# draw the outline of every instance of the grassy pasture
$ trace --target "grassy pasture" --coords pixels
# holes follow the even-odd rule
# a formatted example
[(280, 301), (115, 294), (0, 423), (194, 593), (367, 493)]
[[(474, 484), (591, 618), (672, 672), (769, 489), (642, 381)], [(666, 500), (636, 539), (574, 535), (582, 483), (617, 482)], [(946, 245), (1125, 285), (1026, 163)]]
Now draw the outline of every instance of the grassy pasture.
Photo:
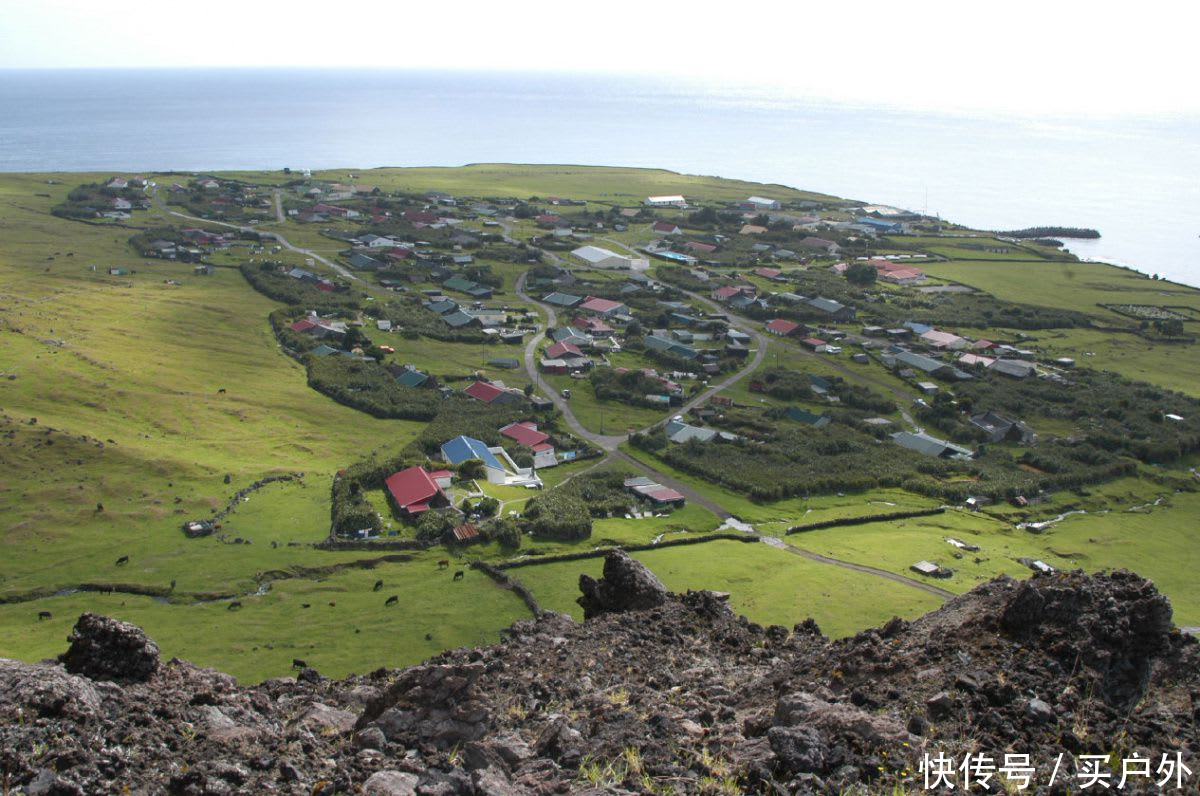
[[(930, 262), (920, 266), (932, 275), (962, 283), (992, 294), (1003, 300), (1076, 310), (1098, 316), (1113, 326), (1130, 326), (1131, 320), (1097, 305), (1109, 303), (1125, 303), (1181, 305), (1200, 310), (1200, 290), (1168, 282), (1158, 281), (1136, 272), (1100, 263), (1070, 262), (1061, 263), (1047, 262), (969, 262), (952, 260), (948, 262)], [(1036, 286), (1035, 294), (1030, 294), (1030, 286)]]
[[(881, 623), (896, 615), (912, 618), (939, 606), (939, 599), (918, 590), (829, 565), (813, 562), (761, 544), (720, 541), (693, 547), (689, 546), (639, 552), (634, 556), (654, 571), (671, 591), (680, 592), (695, 588), (731, 591), (730, 604), (734, 611), (762, 624), (779, 624), (789, 627), (812, 616), (828, 636), (842, 637)], [(599, 577), (603, 564), (602, 558), (527, 567), (510, 571), (528, 587), (544, 607), (582, 618), (582, 609), (575, 603), (580, 573)]]

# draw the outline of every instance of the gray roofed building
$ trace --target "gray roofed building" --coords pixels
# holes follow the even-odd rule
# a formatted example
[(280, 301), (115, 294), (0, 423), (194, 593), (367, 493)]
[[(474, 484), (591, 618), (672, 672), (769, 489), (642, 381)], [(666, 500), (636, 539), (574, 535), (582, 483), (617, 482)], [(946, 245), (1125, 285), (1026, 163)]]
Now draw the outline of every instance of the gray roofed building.
[(971, 458), (975, 455), (968, 449), (945, 440), (938, 439), (923, 432), (896, 432), (891, 435), (892, 440), (898, 445), (925, 455), (943, 458)]
[(970, 424), (988, 434), (990, 441), (997, 442), (1011, 440), (1026, 444), (1036, 441), (1036, 433), (1026, 423), (1008, 418), (992, 410), (983, 413), (975, 415), (970, 418)]
[(1033, 363), (1019, 360), (1005, 359), (996, 359), (992, 364), (988, 366), (989, 370), (994, 371), (1013, 378), (1026, 378), (1036, 373), (1036, 368)]
[(426, 302), (425, 307), (436, 314), (443, 315), (458, 310), (458, 304), (452, 300), (444, 298), (442, 300)]
[(854, 319), (856, 312), (854, 309), (835, 300), (822, 297), (816, 297), (805, 302), (809, 307), (830, 316), (834, 321), (848, 321)]
[(971, 375), (942, 360), (908, 351), (901, 350), (893, 354), (885, 355), (884, 359), (885, 365), (889, 357), (893, 364), (915, 369), (933, 375), (940, 375), (961, 380), (971, 379)]
[(549, 304), (566, 307), (573, 307), (579, 304), (583, 301), (583, 297), (573, 295), (559, 292), (553, 292), (543, 297), (542, 301)]
[(442, 320), (453, 328), (462, 328), (474, 322), (478, 322), (478, 319), (473, 316), (468, 314), (461, 310), (457, 310), (447, 315), (443, 316)]
[(381, 267), (381, 263), (374, 259), (361, 253), (355, 252), (348, 259), (349, 266), (359, 270), (376, 270)]

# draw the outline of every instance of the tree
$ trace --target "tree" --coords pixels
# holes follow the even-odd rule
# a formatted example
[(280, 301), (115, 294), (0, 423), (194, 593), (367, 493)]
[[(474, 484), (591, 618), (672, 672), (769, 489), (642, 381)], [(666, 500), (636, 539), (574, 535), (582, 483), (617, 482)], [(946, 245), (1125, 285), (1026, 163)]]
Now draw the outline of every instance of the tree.
[(878, 272), (874, 265), (866, 263), (856, 263), (849, 266), (845, 273), (847, 281), (853, 284), (860, 285), (869, 285), (874, 283), (878, 276)]
[(438, 541), (454, 530), (455, 522), (454, 517), (451, 512), (433, 511), (428, 511), (418, 520), (416, 534), (417, 538), (424, 541)]
[(458, 473), (461, 479), (472, 479), (482, 477), (485, 471), (483, 462), (479, 459), (473, 459), (464, 460), (459, 466)]
[(489, 532), (492, 539), (498, 542), (502, 547), (510, 549), (519, 548), (521, 543), (521, 531), (516, 521), (511, 518), (498, 518), (492, 522)]

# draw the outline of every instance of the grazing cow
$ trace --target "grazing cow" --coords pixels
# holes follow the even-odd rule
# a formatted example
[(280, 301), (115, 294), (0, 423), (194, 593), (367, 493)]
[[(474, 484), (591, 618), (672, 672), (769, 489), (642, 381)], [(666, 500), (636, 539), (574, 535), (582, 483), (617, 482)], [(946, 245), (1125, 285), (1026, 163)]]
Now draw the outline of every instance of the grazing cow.
[(127, 564), (129, 561), (129, 555), (123, 555), (116, 560), (115, 565), (120, 566)]
[(383, 580), (379, 578), (375, 583), (373, 587), (373, 591), (377, 592), (381, 590), (384, 584)]
[(432, 634), (428, 633), (426, 633), (424, 638), (426, 639), (424, 640), (431, 641), (432, 639)]
[(48, 620), (52, 618), (52, 613), (48, 611), (39, 611), (38, 616), (38, 621)]
[(454, 573), (453, 578), (454, 581), (462, 580), (464, 577), (464, 571), (460, 570)]
[(308, 668), (307, 664), (304, 660), (300, 659), (293, 659), (292, 666), (293, 669), (301, 669)]
[(335, 602), (332, 601), (327, 604), (331, 607), (336, 607), (336, 602)]
[(441, 560), (437, 562), (439, 569), (443, 569), (448, 568), (449, 564), (450, 564), (449, 560)]
[(226, 393), (226, 389), (224, 388), (219, 388), (218, 391), (219, 394), (224, 394)]
[(242, 603), (239, 601), (231, 601), (227, 607), (227, 610), (233, 610), (242, 608)]
[(398, 603), (398, 595), (394, 595), (389, 597), (385, 600), (385, 607), (393, 605)]
[(311, 607), (311, 604), (307, 603), (300, 604), (303, 609), (307, 609)]

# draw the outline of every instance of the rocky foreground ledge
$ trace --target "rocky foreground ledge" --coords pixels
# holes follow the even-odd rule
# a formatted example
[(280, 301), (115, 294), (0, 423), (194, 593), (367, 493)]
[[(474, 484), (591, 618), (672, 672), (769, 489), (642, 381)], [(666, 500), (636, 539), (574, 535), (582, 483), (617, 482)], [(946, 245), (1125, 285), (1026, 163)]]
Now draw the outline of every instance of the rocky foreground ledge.
[[(912, 623), (897, 619), (849, 639), (829, 642), (814, 624), (764, 628), (732, 614), (718, 593), (669, 594), (653, 574), (622, 553), (611, 553), (602, 580), (583, 579), (585, 624), (553, 614), (515, 623), (497, 646), (450, 651), (419, 666), (333, 682), (312, 670), (245, 689), (223, 674), (177, 660), (161, 663), (156, 645), (134, 626), (88, 613), (81, 617), (60, 661), (33, 664), (0, 659), (0, 792), (8, 794), (331, 794), (769, 793), (904, 793), (924, 790), (923, 756), (985, 753), (1001, 764), (1006, 753), (1026, 753), (1036, 768), (1028, 792), (1080, 792), (1065, 774), (1085, 754), (1124, 756), (1178, 754), (1195, 770), (1200, 692), (1199, 645), (1172, 627), (1170, 603), (1149, 582), (1131, 573), (1039, 575), (1026, 582), (997, 578)], [(1122, 792), (1161, 792), (1144, 778), (1129, 781)], [(1048, 785), (1055, 759), (1066, 753), (1057, 785)]]

